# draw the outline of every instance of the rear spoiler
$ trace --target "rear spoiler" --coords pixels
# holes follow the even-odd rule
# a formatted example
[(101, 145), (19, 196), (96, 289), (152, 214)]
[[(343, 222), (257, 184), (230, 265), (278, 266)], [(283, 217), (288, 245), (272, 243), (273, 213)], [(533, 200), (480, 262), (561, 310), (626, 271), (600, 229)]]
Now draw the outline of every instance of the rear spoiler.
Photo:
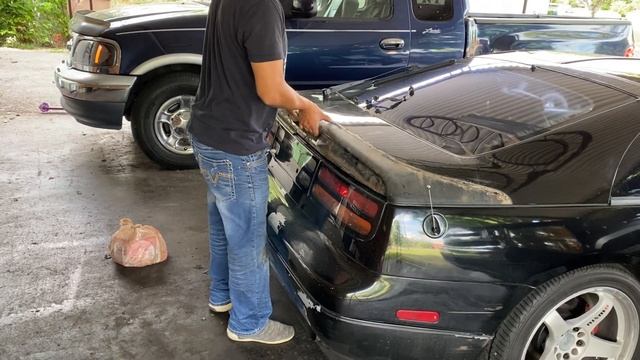
[(87, 10), (79, 10), (74, 16), (71, 22), (71, 28), (74, 33), (90, 36), (99, 36), (103, 34), (110, 26), (109, 22), (92, 17), (89, 15), (94, 12)]
[[(379, 195), (384, 196), (386, 200), (396, 205), (419, 206), (426, 206), (432, 202), (439, 205), (461, 206), (478, 205), (486, 206), (511, 205), (512, 201), (509, 195), (499, 190), (467, 181), (441, 175), (423, 170), (401, 161), (376, 148), (358, 136), (350, 132), (337, 122), (320, 122), (321, 132), (319, 138), (313, 138), (303, 132), (287, 112), (281, 110), (278, 114), (279, 123), (291, 132), (300, 136), (329, 162), (343, 171), (360, 183)], [(309, 91), (304, 94), (308, 99), (318, 103), (319, 99)], [(326, 109), (347, 105), (352, 106), (341, 101), (329, 105)], [(428, 197), (427, 185), (439, 190), (433, 193), (433, 198)]]

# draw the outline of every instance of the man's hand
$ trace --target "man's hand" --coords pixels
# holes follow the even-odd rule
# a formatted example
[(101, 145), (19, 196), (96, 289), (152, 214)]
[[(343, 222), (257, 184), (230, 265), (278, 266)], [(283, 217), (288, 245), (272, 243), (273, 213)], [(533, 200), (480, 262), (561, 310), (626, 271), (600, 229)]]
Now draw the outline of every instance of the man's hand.
[(257, 63), (251, 63), (255, 79), (257, 94), (266, 105), (276, 108), (283, 108), (292, 113), (298, 111), (295, 116), (298, 120), (301, 128), (308, 133), (318, 137), (319, 131), (319, 124), (321, 120), (331, 121), (328, 115), (321, 111), (316, 104), (300, 95), (295, 91), (285, 82), (284, 75), (284, 64), (282, 60)]
[(319, 136), (319, 126), (321, 120), (331, 121), (330, 117), (321, 110), (317, 105), (310, 101), (308, 101), (303, 108), (299, 109), (297, 117), (299, 122), (299, 126), (306, 132), (314, 136)]

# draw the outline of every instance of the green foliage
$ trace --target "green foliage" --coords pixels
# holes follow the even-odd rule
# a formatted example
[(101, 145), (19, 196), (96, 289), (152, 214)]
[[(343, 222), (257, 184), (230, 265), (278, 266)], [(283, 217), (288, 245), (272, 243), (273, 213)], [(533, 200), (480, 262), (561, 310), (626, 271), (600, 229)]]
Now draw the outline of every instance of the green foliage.
[(69, 36), (69, 20), (67, 12), (67, 0), (0, 0), (0, 45), (35, 46), (59, 46), (63, 44)]
[(591, 12), (592, 16), (596, 16), (594, 15), (601, 9), (608, 9), (612, 2), (612, 0), (580, 0), (582, 4), (586, 6)]
[(615, 11), (624, 16), (629, 13), (640, 9), (640, 0), (615, 0), (611, 5), (611, 10)]
[(7, 40), (12, 38), (19, 42), (31, 38), (32, 30), (32, 24), (35, 17), (33, 10), (33, 3), (22, 0), (0, 0), (0, 44), (4, 44)]
[(611, 10), (616, 12), (623, 16), (631, 12), (640, 11), (640, 0), (551, 0), (551, 4), (566, 4), (574, 8), (587, 8), (594, 14), (599, 10)]

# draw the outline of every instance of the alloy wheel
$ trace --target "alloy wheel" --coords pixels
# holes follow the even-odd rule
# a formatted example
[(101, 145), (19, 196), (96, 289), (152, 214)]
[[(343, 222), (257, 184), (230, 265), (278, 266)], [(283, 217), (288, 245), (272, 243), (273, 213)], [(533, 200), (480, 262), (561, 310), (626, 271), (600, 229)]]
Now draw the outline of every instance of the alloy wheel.
[(154, 130), (156, 138), (160, 144), (172, 153), (183, 155), (193, 154), (193, 150), (187, 129), (191, 116), (191, 107), (196, 96), (188, 95), (180, 95), (172, 98), (163, 103), (160, 107), (156, 115), (154, 125)]
[(597, 287), (588, 289), (572, 295), (557, 305), (545, 315), (529, 338), (527, 348), (522, 352), (521, 360), (631, 360), (638, 341), (639, 323), (639, 315), (631, 299), (620, 290), (608, 287)]

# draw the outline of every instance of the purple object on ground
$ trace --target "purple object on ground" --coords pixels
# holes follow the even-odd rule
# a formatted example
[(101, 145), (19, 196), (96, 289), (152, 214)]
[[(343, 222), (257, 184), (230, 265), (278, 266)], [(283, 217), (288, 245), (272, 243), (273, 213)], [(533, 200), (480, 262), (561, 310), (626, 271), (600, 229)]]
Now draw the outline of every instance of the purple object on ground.
[(46, 102), (44, 102), (40, 104), (38, 108), (42, 113), (46, 113), (52, 110), (65, 110), (61, 107), (52, 107)]

